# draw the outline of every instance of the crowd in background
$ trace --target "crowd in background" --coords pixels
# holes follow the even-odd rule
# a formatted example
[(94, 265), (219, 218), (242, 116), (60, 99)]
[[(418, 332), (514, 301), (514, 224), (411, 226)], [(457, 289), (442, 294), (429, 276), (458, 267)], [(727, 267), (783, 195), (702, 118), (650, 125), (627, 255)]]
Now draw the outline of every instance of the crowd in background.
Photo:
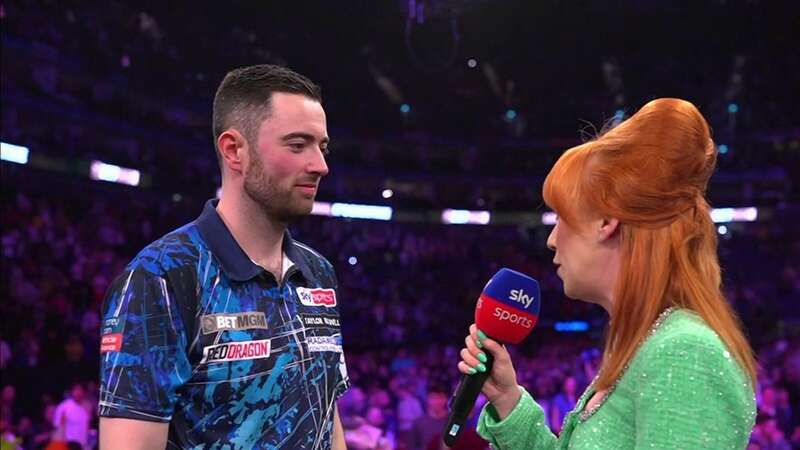
[[(319, 194), (325, 200), (379, 202), (397, 206), (484, 209), (533, 209), (542, 202), (539, 193), (531, 187), (563, 150), (580, 142), (579, 129), (588, 137), (620, 108), (630, 114), (639, 100), (612, 107), (606, 92), (577, 92), (593, 85), (582, 82), (570, 86), (570, 101), (547, 102), (548, 89), (537, 89), (526, 105), (515, 106), (518, 120), (528, 123), (528, 133), (512, 138), (506, 136), (507, 122), (490, 118), (504, 113), (488, 86), (458, 74), (457, 68), (421, 77), (409, 68), (397, 71), (395, 82), (404, 86), (414, 116), (426, 107), (432, 109), (412, 127), (398, 113), (399, 105), (385, 99), (371, 73), (373, 64), (363, 47), (389, 48), (393, 33), (373, 37), (377, 42), (350, 45), (348, 30), (340, 28), (335, 41), (325, 36), (313, 41), (323, 49), (310, 58), (302, 51), (290, 60), (292, 23), (300, 17), (282, 16), (272, 27), (252, 26), (240, 13), (232, 27), (218, 30), (214, 23), (226, 14), (236, 15), (235, 7), (193, 16), (191, 20), (156, 3), (141, 7), (120, 1), (63, 2), (26, 0), (1, 5), (3, 55), (15, 64), (2, 64), (2, 134), (4, 141), (29, 147), (38, 155), (69, 160), (65, 164), (96, 159), (142, 171), (149, 182), (163, 191), (209, 195), (220, 185), (209, 125), (214, 90), (228, 69), (254, 62), (284, 63), (322, 83), (332, 142), (331, 173)], [(673, 71), (648, 63), (638, 65), (637, 71), (653, 67), (646, 77), (648, 86), (672, 86), (671, 92), (685, 93), (709, 117), (716, 139), (728, 149), (718, 162), (723, 176), (713, 179), (712, 201), (722, 206), (786, 200), (794, 186), (789, 180), (800, 176), (799, 142), (794, 121), (797, 105), (784, 78), (798, 58), (793, 55), (774, 56), (785, 47), (748, 39), (741, 47), (704, 54), (692, 68), (707, 75), (707, 87), (696, 80), (670, 76)], [(326, 5), (321, 17), (355, 17), (368, 11), (348, 11), (344, 5)], [(457, 93), (472, 92), (470, 107), (455, 107)], [(447, 85), (438, 102), (425, 92)], [(393, 187), (395, 194), (389, 201), (380, 197), (384, 187)], [(734, 115), (727, 112), (729, 100), (742, 109)], [(745, 16), (755, 22), (763, 11)], [(786, 31), (772, 24), (776, 37)], [(196, 8), (218, 8), (213, 2)], [(730, 5), (730, 14), (743, 13)], [(539, 66), (526, 77), (542, 72)], [(777, 39), (769, 33), (759, 39)], [(570, 55), (561, 64), (575, 62)], [(266, 3), (262, 8), (282, 9)], [(623, 61), (614, 65), (624, 72)], [(628, 77), (629, 88), (637, 77)], [(602, 73), (600, 60), (595, 75)]]
[[(294, 237), (317, 248), (334, 263), (339, 278), (344, 341), (352, 387), (341, 400), (342, 419), (351, 448), (417, 449), (438, 440), (448, 399), (460, 378), (456, 365), (466, 329), (472, 319), (475, 299), (486, 280), (500, 267), (507, 266), (530, 274), (541, 281), (543, 293), (542, 319), (531, 339), (513, 349), (519, 380), (545, 408), (548, 425), (557, 433), (565, 415), (594, 376), (600, 356), (602, 313), (595, 308), (564, 298), (549, 262), (552, 256), (542, 241), (548, 230), (505, 226), (455, 226), (334, 219), (311, 216), (291, 227)], [(51, 180), (34, 183), (9, 171), (11, 182), (3, 182), (1, 295), (0, 365), (3, 369), (2, 404), (2, 439), (21, 439), (25, 448), (44, 448), (75, 425), (95, 430), (100, 304), (111, 280), (143, 245), (198, 215), (203, 202), (181, 201), (109, 186)], [(800, 345), (795, 331), (799, 318), (793, 306), (800, 297), (800, 241), (792, 225), (773, 221), (735, 226), (720, 239), (726, 293), (746, 325), (761, 363), (758, 424), (752, 438), (754, 449), (778, 449), (800, 443), (799, 411), (791, 406), (800, 404)], [(85, 407), (89, 419), (79, 425), (58, 423), (58, 409)], [(590, 324), (589, 332), (557, 333), (552, 328), (557, 320), (583, 320)], [(78, 434), (89, 449), (95, 435), (86, 431)], [(471, 449), (486, 445), (476, 436)]]
[[(692, 17), (715, 18), (730, 13), (752, 25), (770, 23), (771, 33), (736, 32), (747, 39), (727, 44), (704, 38), (710, 47), (692, 59), (695, 76), (675, 77), (670, 58), (608, 57), (540, 47), (537, 51), (552, 52), (546, 67), (536, 58), (514, 58), (509, 64), (483, 57), (479, 73), (456, 68), (422, 73), (393, 42), (406, 22), (400, 1), (385, 15), (386, 4), (364, 5), (360, 11), (339, 2), (319, 3), (306, 14), (281, 14), (279, 3), (264, 5), (273, 21), (267, 28), (243, 5), (199, 4), (204, 14), (176, 14), (171, 6), (150, 2), (145, 10), (124, 1), (0, 1), (2, 29), (2, 141), (30, 147), (33, 164), (50, 172), (3, 163), (0, 250), (0, 449), (91, 449), (96, 445), (100, 306), (108, 285), (142, 246), (199, 215), (204, 198), (220, 185), (209, 129), (213, 91), (227, 69), (255, 62), (286, 64), (322, 82), (332, 139), (331, 174), (321, 185), (320, 200), (359, 201), (433, 210), (454, 207), (541, 212), (540, 177), (563, 150), (579, 142), (577, 119), (589, 118), (598, 124), (652, 96), (653, 85), (689, 96), (709, 118), (718, 144), (726, 145), (709, 192), (714, 206), (768, 205), (755, 223), (725, 224), (719, 235), (725, 294), (740, 315), (759, 359), (758, 414), (750, 450), (800, 449), (800, 234), (797, 198), (800, 163), (796, 85), (783, 81), (798, 65), (798, 55), (784, 53), (796, 30), (762, 2), (695, 7)], [(564, 298), (544, 242), (550, 229), (540, 225), (449, 226), (427, 223), (364, 221), (309, 217), (291, 227), (293, 237), (319, 250), (334, 264), (339, 278), (344, 345), (352, 386), (339, 403), (348, 446), (353, 449), (438, 449), (449, 397), (460, 377), (455, 364), (481, 288), (499, 267), (510, 267), (538, 278), (542, 287), (542, 316), (533, 336), (512, 350), (519, 380), (545, 409), (547, 423), (555, 433), (598, 367), (605, 317), (599, 309)], [(145, 189), (136, 190), (75, 179), (93, 158), (142, 170)], [(330, 40), (331, 24), (363, 16), (381, 30), (362, 43), (362, 27), (338, 27)], [(400, 115), (399, 100), (388, 100), (379, 85), (388, 81), (402, 87), (411, 113)], [(555, 332), (556, 321), (586, 321), (588, 332)], [(471, 429), (463, 434), (462, 448), (481, 449), (487, 446)], [(602, 73), (618, 72), (619, 91), (608, 92)], [(501, 102), (485, 73), (505, 78)], [(570, 64), (586, 59), (597, 65), (591, 73)], [(541, 80), (553, 67), (561, 72), (558, 80)], [(637, 14), (649, 14), (649, 3), (634, 4)], [(579, 14), (599, 17), (589, 3)], [(392, 199), (381, 198), (383, 188), (393, 188)], [(570, 87), (568, 99), (553, 84)], [(219, 31), (219, 19), (235, 24)], [(510, 105), (517, 119), (506, 119)]]

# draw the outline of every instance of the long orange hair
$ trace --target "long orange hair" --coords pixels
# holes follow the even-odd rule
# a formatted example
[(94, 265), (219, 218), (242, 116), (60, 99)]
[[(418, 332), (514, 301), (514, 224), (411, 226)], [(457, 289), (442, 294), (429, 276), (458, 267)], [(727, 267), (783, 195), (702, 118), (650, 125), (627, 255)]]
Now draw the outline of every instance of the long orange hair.
[(546, 178), (543, 189), (544, 201), (568, 224), (579, 231), (588, 214), (617, 218), (620, 222), (619, 235), (622, 255), (602, 364), (596, 384), (597, 390), (608, 388), (621, 374), (661, 311), (670, 306), (693, 310), (717, 333), (755, 385), (756, 365), (752, 350), (742, 331), (741, 323), (721, 292), (721, 276), (717, 253), (717, 235), (704, 194), (716, 163), (716, 151), (707, 122), (694, 105), (684, 100), (664, 98), (651, 101), (629, 119), (594, 140), (568, 150), (559, 159)]

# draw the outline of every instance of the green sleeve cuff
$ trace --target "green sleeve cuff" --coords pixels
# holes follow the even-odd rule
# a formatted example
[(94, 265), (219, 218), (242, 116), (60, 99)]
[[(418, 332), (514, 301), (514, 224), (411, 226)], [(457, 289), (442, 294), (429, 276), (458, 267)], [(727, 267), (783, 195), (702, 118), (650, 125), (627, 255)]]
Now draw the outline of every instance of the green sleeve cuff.
[(544, 412), (525, 389), (520, 386), (521, 398), (507, 417), (500, 421), (496, 410), (491, 404), (487, 404), (483, 409), (479, 417), (477, 431), (479, 435), (490, 442), (495, 449), (502, 450), (524, 449), (529, 448), (532, 443), (543, 440), (548, 441), (554, 440), (554, 437), (545, 424), (545, 417)]

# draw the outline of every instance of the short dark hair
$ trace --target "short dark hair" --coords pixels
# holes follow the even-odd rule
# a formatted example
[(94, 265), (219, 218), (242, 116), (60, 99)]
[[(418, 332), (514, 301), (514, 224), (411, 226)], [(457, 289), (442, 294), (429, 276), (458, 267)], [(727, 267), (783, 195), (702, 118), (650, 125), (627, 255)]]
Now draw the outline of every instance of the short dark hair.
[[(269, 115), (271, 110), (271, 100), (273, 92), (279, 92), (303, 95), (322, 103), (321, 88), (308, 78), (285, 67), (265, 64), (236, 68), (227, 73), (216, 91), (213, 104), (213, 134), (215, 145), (220, 135), (231, 126), (236, 127), (253, 146), (260, 125)], [(218, 158), (222, 158), (217, 151)]]

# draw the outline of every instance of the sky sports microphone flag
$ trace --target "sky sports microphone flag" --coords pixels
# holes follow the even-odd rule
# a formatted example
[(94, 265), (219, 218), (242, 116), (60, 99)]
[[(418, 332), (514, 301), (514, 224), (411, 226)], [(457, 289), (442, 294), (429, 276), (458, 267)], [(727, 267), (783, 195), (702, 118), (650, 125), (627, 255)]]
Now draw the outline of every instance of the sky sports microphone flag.
[(494, 275), (487, 284), (478, 300), (475, 312), (475, 321), (477, 328), (493, 339), (505, 343), (518, 344), (528, 335), (537, 322), (540, 310), (540, 290), (538, 282), (532, 278), (519, 272), (504, 267)]
[[(475, 320), (477, 328), (493, 339), (503, 343), (519, 343), (530, 333), (538, 319), (540, 308), (540, 291), (538, 282), (529, 276), (504, 267), (492, 277), (485, 287), (477, 302)], [(463, 377), (452, 399), (450, 415), (443, 431), (443, 440), (448, 447), (452, 447), (455, 443), (493, 366), (493, 356), (485, 351), (487, 359), (485, 363), (486, 371)]]

